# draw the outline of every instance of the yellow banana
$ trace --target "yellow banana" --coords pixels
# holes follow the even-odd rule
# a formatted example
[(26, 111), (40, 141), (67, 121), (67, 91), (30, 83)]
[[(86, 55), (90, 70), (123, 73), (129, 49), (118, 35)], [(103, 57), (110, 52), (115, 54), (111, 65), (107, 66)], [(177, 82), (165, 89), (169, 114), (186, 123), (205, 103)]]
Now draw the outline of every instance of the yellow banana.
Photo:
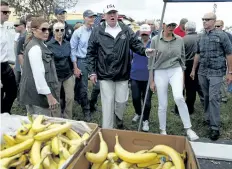
[(114, 163), (110, 165), (110, 169), (120, 169), (118, 165), (115, 163)]
[(83, 143), (80, 138), (79, 141), (80, 139), (79, 143), (75, 144), (71, 146), (70, 145), (69, 152), (71, 154), (73, 154), (79, 150), (83, 144)]
[(69, 140), (68, 138), (62, 135), (60, 135), (59, 138), (61, 141), (69, 145), (70, 145), (69, 152), (71, 154), (73, 154), (81, 148), (82, 143), (82, 139)]
[(13, 146), (4, 150), (0, 151), (0, 158), (10, 157), (17, 154), (29, 149), (30, 149), (34, 142), (34, 139), (29, 139), (23, 142)]
[(19, 159), (19, 160), (21, 163), (15, 167), (17, 168), (15, 169), (24, 169), (24, 167), (25, 167), (27, 162), (27, 158), (26, 155), (22, 155)]
[(85, 141), (88, 140), (90, 136), (89, 133), (88, 134), (87, 132), (83, 134), (81, 138), (83, 140), (81, 141)]
[(41, 154), (40, 154), (42, 143), (41, 141), (35, 141), (31, 149), (30, 154), (32, 164), (35, 165), (41, 160)]
[(147, 150), (139, 150), (141, 151), (137, 151), (136, 154), (143, 154), (149, 151)]
[(32, 125), (34, 120), (32, 116), (28, 111), (27, 116), (28, 118), (31, 123), (32, 123)]
[(51, 149), (54, 154), (57, 155), (59, 154), (59, 141), (57, 137), (54, 137), (51, 142)]
[(49, 168), (52, 169), (57, 169), (58, 167), (58, 166), (54, 160), (53, 159), (51, 155), (48, 155), (49, 160), (50, 164)]
[(70, 140), (75, 139), (81, 139), (80, 135), (73, 130), (71, 129), (69, 129), (66, 133), (66, 135)]
[(93, 166), (92, 164), (91, 169), (99, 169), (100, 167), (103, 163), (93, 163)]
[(66, 159), (65, 159), (63, 151), (60, 151), (59, 154), (60, 160), (58, 164), (58, 168), (59, 168), (65, 163)]
[(104, 140), (101, 132), (99, 132), (100, 142), (100, 148), (98, 153), (92, 153), (88, 152), (86, 153), (86, 157), (89, 162), (96, 163), (101, 163), (105, 160), (106, 160), (108, 152), (108, 147), (105, 141)]
[(123, 161), (119, 164), (119, 168), (121, 169), (125, 169), (130, 168), (133, 164)]
[(16, 160), (11, 161), (9, 165), (8, 164), (8, 168), (12, 168), (10, 167), (14, 168), (22, 163), (21, 162), (21, 161), (14, 159)]
[(162, 169), (169, 169), (173, 166), (172, 162), (165, 162)]
[(156, 158), (148, 162), (144, 163), (138, 163), (137, 166), (140, 167), (146, 167), (156, 164), (161, 163), (159, 162), (163, 159), (161, 158), (164, 158), (164, 161), (168, 161), (168, 157), (164, 155), (157, 155)]
[(60, 151), (62, 151), (65, 159), (67, 160), (71, 155), (67, 149), (62, 145), (62, 142), (59, 138), (59, 143)]
[(47, 130), (59, 127), (61, 126), (61, 124), (55, 123), (54, 123), (50, 125), (45, 129)]
[(41, 159), (39, 159), (41, 160), (37, 162), (33, 167), (33, 169), (43, 169), (43, 164), (42, 166), (43, 161), (47, 158), (48, 154), (46, 156)]
[(1, 156), (0, 163), (0, 167), (4, 167), (8, 168), (8, 165), (14, 160), (18, 158), (23, 154), (21, 153), (22, 154), (18, 154), (11, 157), (6, 158), (2, 158)]
[(108, 153), (107, 158), (108, 160), (116, 162), (118, 160), (118, 156), (113, 152), (109, 152), (111, 153)]
[(172, 160), (173, 163), (176, 168), (181, 169), (185, 169), (184, 163), (178, 152), (172, 148), (168, 146), (164, 145), (158, 145), (156, 146), (150, 150), (148, 151), (150, 152), (154, 152), (168, 155)]
[(114, 148), (115, 152), (119, 158), (123, 160), (124, 161), (131, 163), (143, 163), (148, 162), (155, 159), (157, 155), (156, 153), (150, 153), (138, 154), (129, 152), (122, 148), (122, 147), (119, 142), (118, 137), (117, 135), (116, 138), (116, 144)]
[(174, 166), (173, 166), (169, 169), (178, 169)]
[(35, 135), (34, 138), (36, 140), (41, 140), (39, 141), (47, 140), (59, 134), (65, 133), (67, 130), (71, 128), (71, 123), (68, 123), (64, 124), (56, 128), (55, 128), (41, 132)]
[(37, 133), (40, 132), (44, 131), (50, 124), (51, 126), (51, 123), (44, 125), (42, 123), (44, 119), (44, 115), (38, 115), (34, 121), (32, 125), (32, 130)]
[(27, 135), (22, 135), (18, 133), (16, 134), (15, 139), (17, 143), (20, 143), (25, 141), (29, 139), (32, 139), (34, 137), (35, 133), (32, 129), (30, 129)]
[(43, 163), (42, 163), (44, 168), (47, 169), (49, 169), (50, 165), (50, 162), (48, 157), (45, 156), (47, 156), (50, 152), (51, 154), (51, 145), (46, 145), (46, 146), (42, 148), (41, 153), (41, 158), (42, 158), (46, 157), (45, 159), (44, 159)]
[(58, 157), (54, 157), (53, 159), (56, 163), (58, 166), (60, 159), (59, 157)]
[(3, 138), (6, 144), (6, 145), (11, 146), (15, 145), (16, 143), (15, 139), (11, 136), (6, 134), (3, 134)]
[(146, 167), (149, 169), (157, 169), (158, 168), (160, 164), (155, 164), (150, 166)]
[(104, 161), (102, 165), (101, 165), (99, 169), (108, 169), (109, 167), (110, 162), (107, 160), (105, 161)]
[(0, 145), (0, 149), (1, 151), (8, 148), (9, 147), (11, 147), (5, 143), (4, 143)]
[(17, 131), (18, 134), (25, 135), (28, 133), (32, 126), (32, 124), (30, 123), (26, 124), (23, 124)]

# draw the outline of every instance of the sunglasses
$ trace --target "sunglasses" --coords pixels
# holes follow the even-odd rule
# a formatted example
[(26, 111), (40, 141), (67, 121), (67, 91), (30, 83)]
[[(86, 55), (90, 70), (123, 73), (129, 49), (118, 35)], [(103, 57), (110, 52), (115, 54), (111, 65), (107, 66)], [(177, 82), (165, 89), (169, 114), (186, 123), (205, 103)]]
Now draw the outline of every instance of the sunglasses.
[(11, 11), (1, 11), (4, 15), (8, 15), (6, 14), (10, 15), (11, 13)]
[(48, 31), (50, 32), (51, 29), (49, 28), (40, 28), (42, 29), (38, 29), (40, 30), (44, 33)]
[(223, 25), (215, 25), (216, 28), (219, 28)]
[(176, 24), (172, 23), (174, 24), (168, 24), (167, 27), (176, 27)]
[(211, 18), (202, 18), (202, 21), (206, 21), (207, 22), (211, 20), (215, 20)]
[(55, 29), (55, 32), (64, 32), (64, 29)]
[(19, 25), (14, 25), (14, 27), (17, 27), (21, 25)]

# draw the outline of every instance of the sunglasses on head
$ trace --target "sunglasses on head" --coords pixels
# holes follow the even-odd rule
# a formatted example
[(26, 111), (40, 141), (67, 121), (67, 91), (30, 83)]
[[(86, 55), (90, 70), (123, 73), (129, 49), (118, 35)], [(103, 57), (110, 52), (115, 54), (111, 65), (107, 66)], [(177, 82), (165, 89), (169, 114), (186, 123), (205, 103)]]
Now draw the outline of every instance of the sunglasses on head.
[(217, 28), (221, 27), (221, 25), (215, 25), (216, 29)]
[(55, 29), (55, 32), (60, 32), (58, 31), (63, 32), (64, 32), (64, 29)]
[(4, 15), (8, 15), (6, 14), (10, 15), (11, 13), (11, 11), (1, 11)]
[(207, 22), (211, 20), (215, 20), (212, 18), (202, 18), (202, 21), (206, 21)]
[(44, 33), (51, 30), (50, 28), (40, 28), (42, 29), (38, 29), (40, 30)]
[(176, 24), (174, 23), (170, 24), (168, 24), (167, 27), (176, 27)]

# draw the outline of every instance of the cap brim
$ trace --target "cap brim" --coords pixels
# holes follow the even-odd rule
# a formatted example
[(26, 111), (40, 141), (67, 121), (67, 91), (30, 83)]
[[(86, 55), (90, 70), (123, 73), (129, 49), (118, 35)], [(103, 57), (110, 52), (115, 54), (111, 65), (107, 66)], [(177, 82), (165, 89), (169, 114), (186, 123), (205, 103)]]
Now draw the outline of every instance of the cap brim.
[(150, 35), (150, 32), (146, 31), (140, 31), (140, 35), (147, 34), (145, 35)]
[(118, 12), (118, 10), (111, 10), (104, 12), (107, 13), (112, 12), (110, 11)]

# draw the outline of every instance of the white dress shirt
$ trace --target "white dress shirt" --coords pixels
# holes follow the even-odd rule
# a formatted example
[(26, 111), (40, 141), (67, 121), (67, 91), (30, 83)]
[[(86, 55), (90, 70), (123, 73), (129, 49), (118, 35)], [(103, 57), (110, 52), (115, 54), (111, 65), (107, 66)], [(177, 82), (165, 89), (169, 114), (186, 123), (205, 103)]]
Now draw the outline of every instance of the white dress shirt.
[(42, 51), (40, 47), (41, 46), (35, 45), (29, 50), (28, 55), (30, 64), (32, 71), (33, 76), (35, 83), (35, 84), (38, 94), (41, 94), (46, 95), (51, 93), (50, 89), (47, 84), (45, 77), (45, 70), (42, 58)]
[(1, 24), (0, 25), (0, 53), (1, 51), (0, 56), (0, 61), (1, 63), (6, 62), (7, 62), (9, 58), (8, 59), (9, 55), (8, 53), (9, 51), (9, 46), (8, 42), (9, 43), (8, 41), (9, 37), (7, 36), (9, 36), (6, 28)]
[(116, 37), (119, 33), (120, 31), (121, 33), (121, 28), (119, 24), (117, 23), (119, 22), (117, 22), (115, 27), (113, 27), (109, 26), (107, 22), (106, 21), (106, 25), (105, 32), (106, 32), (113, 36), (115, 39)]

